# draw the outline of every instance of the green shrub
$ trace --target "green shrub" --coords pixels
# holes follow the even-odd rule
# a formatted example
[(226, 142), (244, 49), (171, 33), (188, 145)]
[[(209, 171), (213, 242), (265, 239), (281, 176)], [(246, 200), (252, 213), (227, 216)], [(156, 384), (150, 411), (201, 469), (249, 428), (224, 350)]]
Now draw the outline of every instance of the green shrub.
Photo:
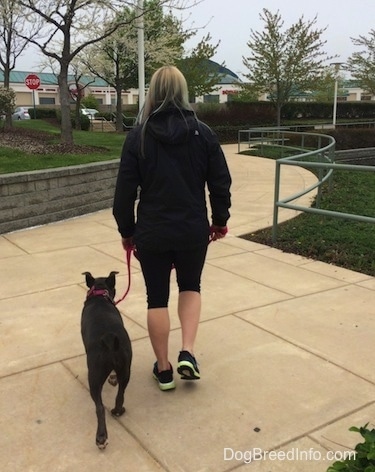
[[(57, 110), (54, 108), (42, 108), (36, 107), (35, 109), (36, 115), (35, 119), (41, 119), (56, 118), (57, 116)], [(34, 118), (34, 108), (29, 108), (28, 110), (31, 117)]]
[(198, 118), (205, 122), (210, 126), (223, 126), (227, 125), (232, 126), (238, 126), (247, 128), (257, 126), (271, 126), (275, 124), (275, 110), (270, 102), (228, 102), (225, 104), (196, 104), (196, 111)]
[(13, 112), (15, 105), (15, 93), (12, 89), (8, 89), (3, 87), (0, 87), (0, 115)]
[[(84, 131), (88, 131), (90, 128), (91, 123), (89, 117), (86, 115), (81, 114), (80, 118), (81, 124), (81, 130)], [(72, 125), (73, 129), (75, 129), (76, 123), (76, 117), (75, 112), (73, 112), (71, 113), (71, 117)]]
[(238, 142), (238, 131), (245, 128), (242, 126), (233, 126), (225, 125), (223, 126), (213, 126), (212, 129), (217, 135), (220, 143), (222, 144), (229, 143), (234, 143)]
[(98, 109), (98, 101), (95, 97), (94, 95), (90, 94), (89, 95), (84, 97), (81, 101), (81, 105), (86, 108), (97, 109)]
[(371, 430), (367, 429), (368, 423), (362, 428), (352, 427), (348, 430), (360, 433), (365, 440), (364, 442), (358, 443), (355, 447), (356, 452), (355, 457), (351, 457), (342, 461), (337, 461), (327, 469), (327, 472), (335, 472), (339, 471), (354, 472), (375, 472), (375, 429)]
[(334, 137), (336, 141), (336, 150), (357, 149), (369, 147), (375, 147), (375, 128), (338, 128), (334, 130), (324, 130), (324, 134), (328, 134)]
[[(88, 131), (90, 128), (91, 123), (89, 117), (81, 114), (81, 130), (84, 131)], [(71, 111), (71, 120), (73, 129), (75, 129), (76, 122), (76, 118), (75, 111)], [(57, 110), (56, 111), (56, 117), (59, 124), (61, 124), (61, 110), (59, 109)]]

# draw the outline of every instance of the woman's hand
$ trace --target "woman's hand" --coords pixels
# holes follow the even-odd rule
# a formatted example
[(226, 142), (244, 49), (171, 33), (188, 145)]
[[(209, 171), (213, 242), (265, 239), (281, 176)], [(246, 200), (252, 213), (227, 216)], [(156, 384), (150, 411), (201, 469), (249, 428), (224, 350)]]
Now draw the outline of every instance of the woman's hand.
[(122, 238), (122, 245), (125, 251), (129, 249), (133, 249), (134, 246), (133, 241), (133, 237), (129, 237), (127, 238)]
[(227, 226), (223, 226), (211, 225), (210, 229), (211, 239), (211, 240), (215, 241), (218, 239), (224, 238), (228, 231), (228, 230)]

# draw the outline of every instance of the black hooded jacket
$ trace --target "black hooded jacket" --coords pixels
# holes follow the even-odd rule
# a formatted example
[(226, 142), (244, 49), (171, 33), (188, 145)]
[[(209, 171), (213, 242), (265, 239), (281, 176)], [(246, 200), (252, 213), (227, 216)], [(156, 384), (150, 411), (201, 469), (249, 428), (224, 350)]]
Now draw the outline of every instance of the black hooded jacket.
[[(193, 112), (171, 108), (151, 115), (147, 123), (143, 146), (141, 146), (142, 124), (129, 132), (123, 147), (114, 200), (113, 213), (118, 225), (119, 233), (125, 238), (133, 236), (133, 241), (137, 247), (152, 251), (161, 251), (190, 249), (208, 242), (210, 224), (207, 217), (206, 194), (206, 183), (208, 191), (212, 215), (212, 225), (225, 226), (229, 217), (231, 179), (225, 158), (216, 136), (208, 126), (197, 120)], [(135, 204), (138, 194), (140, 188), (136, 219), (135, 216)]]

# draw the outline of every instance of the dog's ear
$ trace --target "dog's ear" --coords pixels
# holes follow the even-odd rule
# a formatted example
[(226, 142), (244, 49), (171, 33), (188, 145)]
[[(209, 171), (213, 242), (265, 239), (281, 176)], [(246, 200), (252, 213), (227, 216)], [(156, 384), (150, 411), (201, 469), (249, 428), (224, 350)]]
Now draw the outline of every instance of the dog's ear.
[(94, 277), (92, 276), (90, 272), (83, 272), (82, 275), (85, 275), (86, 281), (86, 285), (90, 288), (94, 285), (95, 281)]
[(114, 288), (115, 286), (115, 276), (120, 272), (114, 271), (112, 271), (109, 275), (106, 280), (106, 285), (111, 288)]

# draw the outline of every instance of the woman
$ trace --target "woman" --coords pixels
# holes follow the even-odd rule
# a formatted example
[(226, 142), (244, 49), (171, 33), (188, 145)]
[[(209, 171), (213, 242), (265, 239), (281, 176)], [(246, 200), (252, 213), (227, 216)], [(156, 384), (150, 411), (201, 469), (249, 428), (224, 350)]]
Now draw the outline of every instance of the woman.
[[(208, 126), (198, 121), (188, 102), (188, 90), (185, 78), (175, 66), (165, 66), (157, 70), (152, 77), (139, 125), (129, 132), (123, 147), (114, 200), (113, 213), (121, 235), (124, 249), (135, 246), (146, 285), (148, 310), (147, 317), (148, 331), (156, 359), (153, 369), (153, 375), (162, 391), (175, 388), (173, 369), (168, 356), (168, 343), (170, 328), (168, 306), (171, 270), (174, 266), (179, 290), (178, 311), (182, 333), (182, 346), (178, 359), (177, 370), (182, 379), (195, 380), (201, 377), (194, 354), (194, 346), (197, 333), (201, 309), (200, 282), (210, 235), (213, 240), (224, 237), (229, 216), (231, 179), (226, 161), (217, 139)], [(212, 214), (211, 228), (208, 220), (205, 193), (207, 183)], [(134, 206), (140, 189), (136, 219)]]

